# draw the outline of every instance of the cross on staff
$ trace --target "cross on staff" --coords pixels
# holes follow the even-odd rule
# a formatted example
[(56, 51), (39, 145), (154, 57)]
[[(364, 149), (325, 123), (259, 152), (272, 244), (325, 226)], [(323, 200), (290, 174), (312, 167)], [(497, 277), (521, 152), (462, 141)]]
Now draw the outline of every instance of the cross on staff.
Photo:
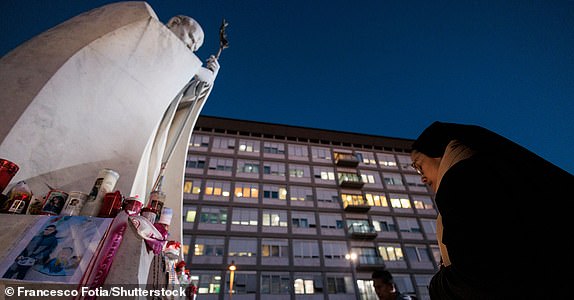
[(227, 48), (229, 47), (229, 42), (228, 44), (227, 36), (225, 32), (226, 27), (228, 26), (228, 22), (224, 19), (223, 18), (219, 33), (220, 39), (220, 46), (216, 56), (217, 60), (220, 56), (222, 51)]

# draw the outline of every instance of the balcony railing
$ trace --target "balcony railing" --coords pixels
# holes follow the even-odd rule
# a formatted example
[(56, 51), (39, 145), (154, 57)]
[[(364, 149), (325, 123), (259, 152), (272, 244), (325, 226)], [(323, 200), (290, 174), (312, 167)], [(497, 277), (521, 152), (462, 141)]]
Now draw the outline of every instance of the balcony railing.
[(351, 154), (337, 153), (334, 154), (335, 163), (337, 166), (346, 167), (357, 167), (359, 163), (359, 161), (357, 157)]
[(371, 206), (364, 200), (362, 199), (353, 199), (351, 200), (343, 199), (343, 206), (345, 211), (350, 212), (365, 212), (369, 211)]
[(364, 184), (361, 177), (357, 174), (351, 173), (339, 173), (338, 175), (339, 185), (344, 188), (362, 188)]
[(365, 271), (371, 271), (377, 269), (384, 268), (385, 266), (383, 258), (379, 256), (359, 256), (358, 259), (357, 264), (356, 266), (358, 270)]
[(372, 225), (362, 224), (354, 224), (350, 226), (349, 225), (348, 231), (352, 238), (361, 239), (373, 239), (377, 237), (377, 233), (375, 229)]

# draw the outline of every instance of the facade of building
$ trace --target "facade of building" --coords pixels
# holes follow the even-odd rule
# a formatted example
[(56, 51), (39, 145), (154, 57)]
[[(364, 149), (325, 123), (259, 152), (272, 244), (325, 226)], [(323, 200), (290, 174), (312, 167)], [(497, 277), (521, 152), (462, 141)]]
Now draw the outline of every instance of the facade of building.
[(370, 278), (372, 270), (385, 268), (391, 271), (401, 292), (415, 295), (420, 299), (428, 299), (427, 285), (438, 266), (439, 254), (435, 232), (436, 211), (432, 194), (412, 168), (409, 151), (412, 140), (205, 116), (200, 116), (190, 142), (186, 166), (183, 213), (183, 248), (186, 262), (201, 299), (230, 299), (230, 265), (234, 264), (232, 299), (376, 299)]

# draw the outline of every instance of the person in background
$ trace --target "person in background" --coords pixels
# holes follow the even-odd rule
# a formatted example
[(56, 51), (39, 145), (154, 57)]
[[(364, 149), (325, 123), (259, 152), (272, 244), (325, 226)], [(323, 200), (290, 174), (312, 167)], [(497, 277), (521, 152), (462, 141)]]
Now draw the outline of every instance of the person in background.
[(377, 270), (372, 273), (373, 285), (376, 293), (379, 300), (409, 300), (413, 299), (411, 296), (405, 295), (399, 292), (395, 283), (394, 282), (392, 274), (386, 270)]
[(435, 193), (435, 200), (439, 214), (437, 218), (437, 238), (441, 255), (441, 268), (431, 279), (429, 290), (431, 299), (562, 299), (572, 295), (568, 276), (561, 275), (567, 270), (573, 270), (569, 250), (560, 240), (571, 236), (572, 225), (567, 221), (573, 216), (563, 205), (573, 196), (569, 190), (574, 184), (574, 176), (547, 161), (521, 146), (489, 130), (478, 126), (438, 122), (434, 122), (424, 130), (413, 144), (411, 154), (412, 166), (421, 176), (422, 182), (430, 186)]

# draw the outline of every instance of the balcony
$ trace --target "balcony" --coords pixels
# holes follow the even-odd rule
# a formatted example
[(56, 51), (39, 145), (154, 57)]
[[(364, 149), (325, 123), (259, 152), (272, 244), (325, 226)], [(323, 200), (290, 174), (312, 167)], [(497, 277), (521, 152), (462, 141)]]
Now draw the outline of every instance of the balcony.
[(344, 199), (342, 200), (344, 209), (346, 212), (355, 212), (364, 213), (369, 211), (371, 206), (365, 201), (361, 198), (359, 199)]
[(335, 164), (338, 166), (343, 167), (353, 167), (353, 168), (358, 166), (359, 162), (358, 158), (351, 154), (338, 153), (334, 153)]
[(350, 173), (340, 173), (339, 172), (338, 177), (339, 186), (343, 188), (350, 188), (359, 189), (363, 187), (364, 183), (361, 178), (358, 174)]
[(372, 271), (376, 269), (380, 269), (385, 267), (385, 264), (383, 258), (379, 256), (359, 256), (359, 258), (357, 264), (357, 270), (364, 271)]
[(364, 224), (351, 224), (353, 225), (349, 226), (348, 231), (352, 238), (357, 239), (366, 239), (368, 240), (376, 238), (378, 234), (372, 225)]

